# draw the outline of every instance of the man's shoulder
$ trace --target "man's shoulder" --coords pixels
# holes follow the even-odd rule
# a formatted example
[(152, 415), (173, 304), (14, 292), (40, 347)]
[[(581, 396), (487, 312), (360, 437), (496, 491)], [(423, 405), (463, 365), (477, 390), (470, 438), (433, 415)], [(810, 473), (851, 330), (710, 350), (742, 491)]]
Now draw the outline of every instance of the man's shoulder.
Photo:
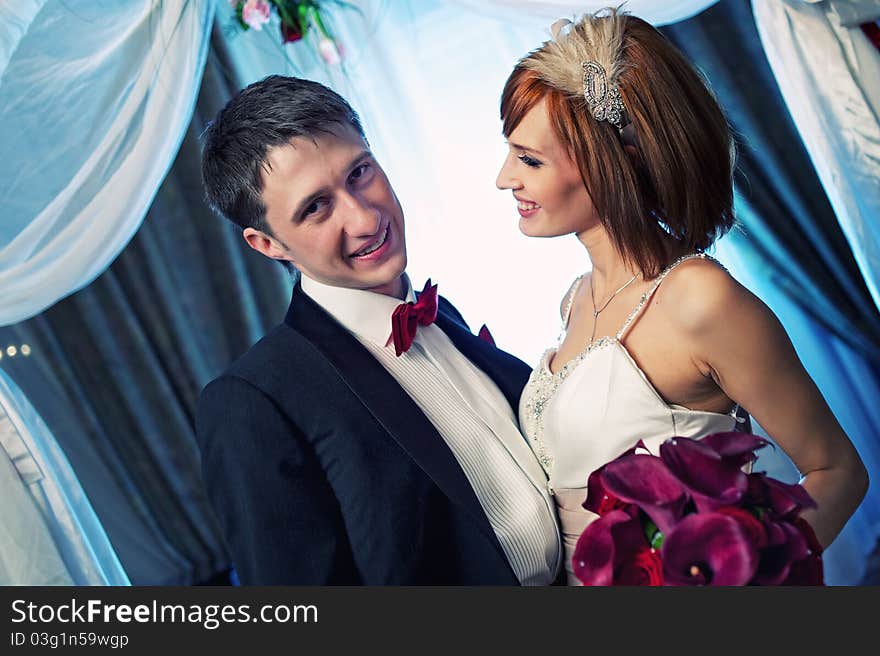
[(319, 368), (314, 347), (299, 333), (286, 323), (282, 323), (271, 330), (227, 367), (221, 374), (208, 383), (207, 387), (225, 380), (236, 379), (247, 383), (271, 397), (277, 389), (294, 386), (303, 378), (298, 372), (309, 371), (314, 372)]
[(302, 337), (287, 324), (282, 323), (272, 329), (229, 365), (222, 375), (238, 377), (248, 379), (259, 377), (262, 372), (279, 366), (278, 360), (294, 357), (301, 346)]

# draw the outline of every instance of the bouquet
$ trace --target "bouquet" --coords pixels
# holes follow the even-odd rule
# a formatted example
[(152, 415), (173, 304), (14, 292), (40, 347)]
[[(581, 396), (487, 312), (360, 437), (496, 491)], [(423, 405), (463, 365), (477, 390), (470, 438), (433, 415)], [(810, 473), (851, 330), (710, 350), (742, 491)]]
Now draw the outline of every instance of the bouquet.
[[(273, 11), (278, 17), (281, 40), (284, 44), (301, 40), (311, 28), (316, 31), (318, 42), (317, 47), (321, 56), (328, 65), (336, 65), (340, 63), (342, 55), (339, 45), (327, 29), (322, 12), (326, 11), (318, 0), (229, 0), (229, 4), (235, 10), (237, 22), (241, 29), (262, 31), (262, 27), (270, 21)], [(355, 7), (341, 0), (324, 0), (323, 5), (332, 3), (340, 6)]]
[(823, 585), (822, 549), (810, 525), (798, 515), (803, 509), (817, 506), (802, 486), (783, 483), (762, 473), (746, 473), (743, 468), (756, 460), (754, 451), (769, 444), (765, 439), (746, 433), (715, 433), (699, 440), (675, 436), (661, 444), (659, 457), (647, 453), (643, 441), (592, 473), (588, 481), (588, 494), (583, 507), (599, 515), (580, 535), (573, 558), (574, 574), (586, 585)]

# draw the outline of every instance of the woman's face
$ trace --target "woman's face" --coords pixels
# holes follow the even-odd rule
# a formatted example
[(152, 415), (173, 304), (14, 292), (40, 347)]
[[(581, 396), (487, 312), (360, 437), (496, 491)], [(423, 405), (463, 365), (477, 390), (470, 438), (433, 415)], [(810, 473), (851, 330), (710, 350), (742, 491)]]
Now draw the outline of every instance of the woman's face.
[(509, 152), (496, 181), (497, 188), (512, 190), (520, 217), (519, 228), (524, 235), (536, 237), (550, 237), (583, 232), (599, 223), (596, 211), (584, 185), (577, 166), (566, 149), (557, 139), (550, 123), (545, 103), (542, 99), (525, 116), (508, 138)]

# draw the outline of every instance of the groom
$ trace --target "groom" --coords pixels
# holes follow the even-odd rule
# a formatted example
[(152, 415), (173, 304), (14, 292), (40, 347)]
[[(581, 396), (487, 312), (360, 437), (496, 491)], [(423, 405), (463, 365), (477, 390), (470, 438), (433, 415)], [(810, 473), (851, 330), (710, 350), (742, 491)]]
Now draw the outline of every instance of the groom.
[(515, 413), (529, 370), (524, 363), (471, 334), (460, 314), (428, 284), (418, 296), (404, 271), (407, 263), (403, 211), (384, 172), (371, 152), (357, 115), (343, 98), (319, 83), (273, 75), (244, 89), (220, 112), (205, 134), (203, 176), (208, 198), (216, 210), (237, 224), (250, 247), (301, 272), (285, 320), (201, 392), (196, 427), (206, 485), (242, 584), (542, 585), (553, 582), (560, 568), (561, 550), (553, 505), (543, 471), (519, 431)]

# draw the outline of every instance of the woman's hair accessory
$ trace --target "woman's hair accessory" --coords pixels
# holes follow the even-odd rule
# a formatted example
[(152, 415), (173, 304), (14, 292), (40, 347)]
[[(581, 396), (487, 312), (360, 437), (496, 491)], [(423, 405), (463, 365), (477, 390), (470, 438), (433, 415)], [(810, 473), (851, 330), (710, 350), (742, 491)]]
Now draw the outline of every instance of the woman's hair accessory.
[(595, 61), (586, 61), (582, 65), (584, 71), (583, 78), (583, 93), (590, 107), (593, 117), (600, 121), (606, 120), (616, 126), (619, 130), (623, 130), (626, 112), (619, 89), (616, 84), (609, 83), (605, 69), (601, 64)]
[(586, 15), (576, 22), (563, 19), (554, 22), (550, 29), (552, 39), (523, 59), (520, 65), (535, 71), (548, 84), (567, 93), (570, 97), (581, 97), (586, 101), (590, 112), (596, 120), (609, 122), (622, 131), (629, 120), (617, 81), (622, 68), (621, 62), (625, 13), (614, 9)]

